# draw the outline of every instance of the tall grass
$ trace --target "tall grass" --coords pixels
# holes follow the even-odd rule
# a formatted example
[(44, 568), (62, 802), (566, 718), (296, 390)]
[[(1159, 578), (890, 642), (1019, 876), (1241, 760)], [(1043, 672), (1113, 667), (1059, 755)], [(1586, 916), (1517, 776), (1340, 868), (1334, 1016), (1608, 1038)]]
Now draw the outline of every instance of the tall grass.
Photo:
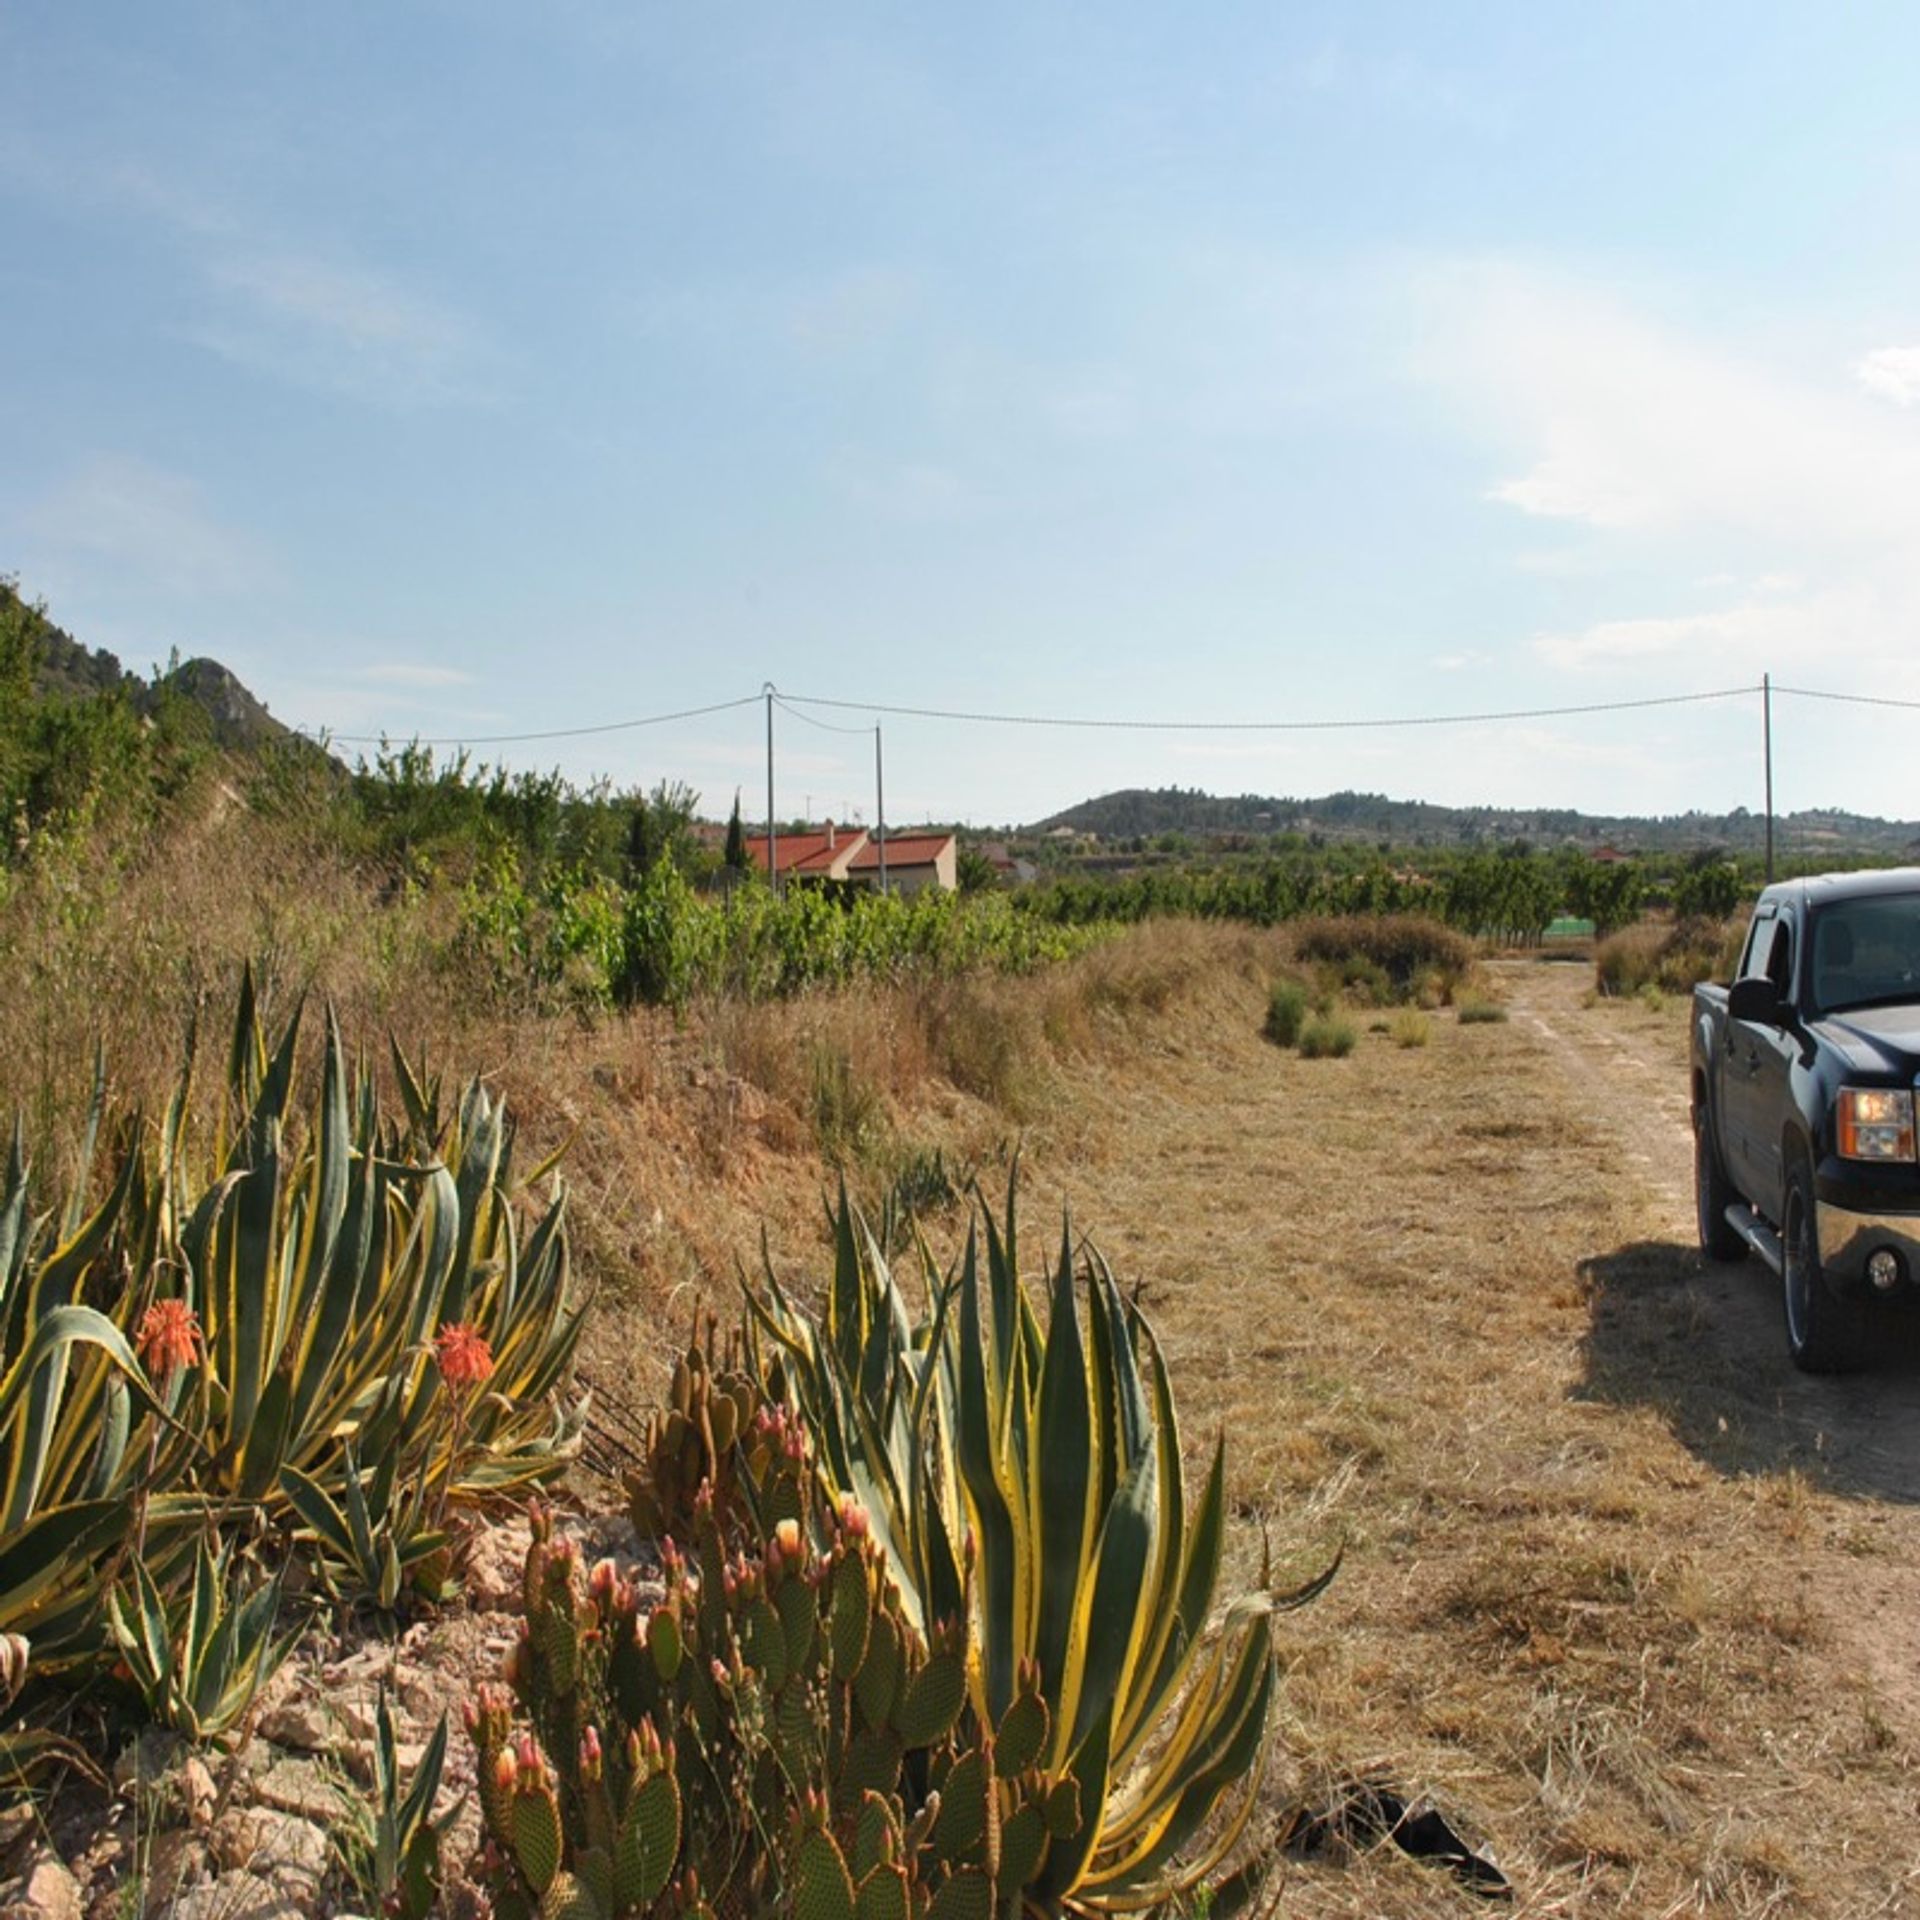
[(1746, 930), (1744, 920), (1694, 917), (1672, 922), (1645, 920), (1602, 941), (1595, 952), (1596, 987), (1606, 997), (1629, 997), (1648, 987), (1665, 993), (1684, 994), (1701, 981), (1730, 978)]

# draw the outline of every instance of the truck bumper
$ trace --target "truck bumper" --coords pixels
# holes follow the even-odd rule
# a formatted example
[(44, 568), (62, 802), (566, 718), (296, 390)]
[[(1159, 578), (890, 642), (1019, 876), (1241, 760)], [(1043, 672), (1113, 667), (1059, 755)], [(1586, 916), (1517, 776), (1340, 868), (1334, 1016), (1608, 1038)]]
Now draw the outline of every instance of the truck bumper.
[[(1817, 1203), (1817, 1231), (1822, 1269), (1829, 1282), (1844, 1291), (1877, 1298), (1913, 1300), (1920, 1297), (1920, 1213), (1875, 1214), (1856, 1211), (1822, 1201)], [(1890, 1286), (1876, 1285), (1869, 1272), (1869, 1262), (1883, 1249), (1893, 1254), (1898, 1273)]]

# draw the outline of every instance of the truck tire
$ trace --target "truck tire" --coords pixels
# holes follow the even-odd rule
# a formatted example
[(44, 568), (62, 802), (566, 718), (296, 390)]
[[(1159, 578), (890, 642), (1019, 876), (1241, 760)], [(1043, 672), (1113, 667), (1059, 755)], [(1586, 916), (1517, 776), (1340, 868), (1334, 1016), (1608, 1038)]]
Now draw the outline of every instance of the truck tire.
[(1811, 1162), (1802, 1154), (1789, 1168), (1782, 1222), (1782, 1292), (1789, 1356), (1804, 1373), (1827, 1374), (1854, 1371), (1864, 1364), (1867, 1351), (1863, 1311), (1835, 1295), (1826, 1282), (1819, 1255), (1814, 1177)]
[(1720, 1159), (1707, 1106), (1702, 1102), (1693, 1109), (1694, 1149), (1694, 1177), (1698, 1239), (1701, 1252), (1711, 1262), (1736, 1262), (1747, 1252), (1746, 1242), (1726, 1219), (1726, 1209), (1739, 1198), (1727, 1180)]

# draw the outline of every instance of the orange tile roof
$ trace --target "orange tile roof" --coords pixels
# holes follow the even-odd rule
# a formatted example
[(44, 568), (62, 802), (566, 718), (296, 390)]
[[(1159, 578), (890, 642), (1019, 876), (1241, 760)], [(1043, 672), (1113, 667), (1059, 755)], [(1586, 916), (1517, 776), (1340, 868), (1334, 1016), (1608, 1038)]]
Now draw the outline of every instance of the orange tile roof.
[[(838, 830), (830, 837), (826, 832), (779, 835), (777, 841), (778, 870), (783, 873), (828, 868), (846, 855), (849, 847), (865, 830), (855, 828)], [(767, 836), (744, 836), (749, 863), (764, 869), (767, 864)]]
[[(888, 834), (885, 843), (888, 865), (932, 864), (955, 836), (949, 833)], [(850, 866), (859, 869), (877, 868), (879, 863), (879, 844), (869, 836), (868, 843), (855, 854)]]

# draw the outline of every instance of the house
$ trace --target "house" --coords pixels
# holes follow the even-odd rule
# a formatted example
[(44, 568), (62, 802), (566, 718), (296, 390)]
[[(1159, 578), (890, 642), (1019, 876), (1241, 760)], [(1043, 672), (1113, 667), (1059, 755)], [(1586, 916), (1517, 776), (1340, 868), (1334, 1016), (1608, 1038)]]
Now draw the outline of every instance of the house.
[[(890, 893), (909, 896), (930, 887), (952, 892), (957, 889), (957, 838), (952, 832), (887, 832), (885, 840), (886, 889)], [(881, 847), (871, 836), (863, 835), (864, 844), (852, 857), (845, 876), (858, 885), (878, 889), (880, 883)]]
[[(865, 829), (841, 830), (828, 820), (821, 831), (778, 834), (774, 841), (779, 879), (846, 881), (850, 878), (849, 867), (870, 838)], [(768, 836), (746, 835), (744, 841), (748, 864), (765, 873), (768, 869)]]

